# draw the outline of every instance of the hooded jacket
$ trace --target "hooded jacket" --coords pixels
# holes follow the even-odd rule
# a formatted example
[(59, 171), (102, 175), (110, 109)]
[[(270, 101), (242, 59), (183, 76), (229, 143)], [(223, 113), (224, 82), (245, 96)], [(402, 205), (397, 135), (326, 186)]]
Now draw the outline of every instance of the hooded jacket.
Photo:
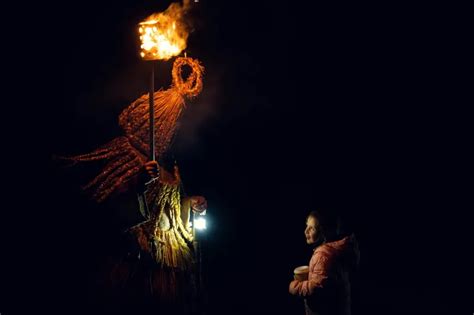
[(290, 283), (289, 290), (291, 294), (305, 298), (306, 315), (327, 315), (331, 314), (344, 315), (351, 315), (351, 296), (349, 275), (357, 266), (359, 262), (359, 253), (356, 239), (353, 234), (337, 241), (325, 243), (317, 247), (314, 251), (310, 261), (309, 268), (308, 280), (302, 281), (295, 280)]

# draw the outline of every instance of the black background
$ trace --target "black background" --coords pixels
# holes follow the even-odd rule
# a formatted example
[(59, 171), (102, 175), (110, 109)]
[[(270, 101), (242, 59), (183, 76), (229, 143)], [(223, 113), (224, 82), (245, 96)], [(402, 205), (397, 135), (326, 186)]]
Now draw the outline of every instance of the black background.
[[(471, 143), (468, 104), (457, 91), (467, 86), (463, 78), (463, 65), (458, 59), (466, 42), (460, 35), (465, 19), (455, 16), (462, 8), (451, 10), (433, 4), (417, 7), (369, 5), (324, 5), (290, 2), (201, 1), (193, 4), (194, 31), (189, 36), (187, 54), (201, 60), (206, 69), (203, 94), (188, 104), (169, 155), (179, 163), (186, 193), (207, 197), (209, 225), (205, 238), (204, 254), (210, 314), (303, 314), (301, 302), (287, 294), (294, 266), (306, 264), (310, 256), (303, 234), (306, 214), (315, 207), (328, 207), (343, 213), (348, 230), (354, 231), (361, 245), (361, 266), (353, 292), (354, 314), (427, 313), (470, 314), (473, 310), (470, 266), (467, 259), (473, 248), (469, 245), (468, 166)], [(120, 134), (116, 119), (121, 110), (147, 90), (149, 64), (137, 58), (135, 25), (153, 12), (164, 11), (170, 2), (144, 1), (94, 2), (24, 5), (24, 14), (13, 14), (5, 29), (28, 33), (33, 49), (28, 52), (13, 44), (6, 48), (20, 59), (4, 58), (6, 66), (19, 81), (18, 90), (6, 89), (3, 131), (6, 186), (2, 216), (2, 292), (0, 310), (2, 314), (63, 313), (95, 314), (97, 289), (94, 285), (101, 263), (114, 248), (117, 232), (130, 221), (126, 211), (134, 211), (131, 203), (95, 205), (78, 188), (94, 174), (94, 169), (62, 169), (51, 156), (86, 153)], [(172, 61), (156, 63), (156, 87), (169, 87)]]

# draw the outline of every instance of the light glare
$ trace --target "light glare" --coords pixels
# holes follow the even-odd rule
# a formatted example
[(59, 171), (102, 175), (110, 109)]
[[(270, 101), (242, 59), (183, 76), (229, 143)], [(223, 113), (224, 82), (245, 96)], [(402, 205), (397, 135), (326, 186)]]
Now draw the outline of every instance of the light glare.
[(196, 218), (194, 221), (194, 227), (199, 230), (203, 230), (206, 229), (206, 222), (205, 218), (199, 217), (201, 218)]

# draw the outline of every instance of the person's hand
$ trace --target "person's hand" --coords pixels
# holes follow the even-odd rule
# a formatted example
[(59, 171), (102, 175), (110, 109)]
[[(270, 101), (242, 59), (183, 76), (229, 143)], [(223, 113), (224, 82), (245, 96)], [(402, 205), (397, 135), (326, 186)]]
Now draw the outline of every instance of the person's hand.
[(298, 292), (296, 288), (299, 282), (298, 280), (294, 280), (290, 282), (289, 287), (289, 293), (293, 295), (297, 295)]
[(201, 196), (194, 196), (190, 197), (190, 205), (191, 209), (195, 212), (204, 214), (207, 209), (207, 202), (205, 198)]
[(149, 161), (145, 163), (144, 166), (145, 171), (149, 178), (151, 180), (158, 177), (159, 174), (159, 170), (157, 161)]

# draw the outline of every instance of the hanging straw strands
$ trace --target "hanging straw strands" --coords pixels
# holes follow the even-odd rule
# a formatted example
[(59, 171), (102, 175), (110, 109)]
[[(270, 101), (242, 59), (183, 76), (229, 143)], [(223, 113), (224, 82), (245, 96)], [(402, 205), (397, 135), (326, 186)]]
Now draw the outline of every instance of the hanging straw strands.
[[(91, 153), (61, 158), (73, 162), (73, 164), (80, 162), (87, 162), (104, 160), (106, 164), (98, 176), (83, 187), (84, 190), (92, 190), (92, 197), (99, 202), (103, 201), (120, 186), (124, 185), (140, 172), (142, 166), (147, 160), (149, 149), (149, 107), (148, 103), (149, 95), (145, 94), (136, 100), (119, 115), (119, 125), (124, 131), (126, 135), (114, 139)], [(177, 122), (185, 105), (185, 99), (197, 96), (202, 91), (202, 77), (204, 70), (199, 61), (188, 57), (178, 57), (174, 62), (172, 72), (172, 86), (168, 89), (155, 92), (154, 97), (155, 136), (156, 142), (155, 153), (158, 160), (168, 148), (175, 132)], [(186, 80), (182, 76), (184, 66), (188, 66), (192, 71)]]

